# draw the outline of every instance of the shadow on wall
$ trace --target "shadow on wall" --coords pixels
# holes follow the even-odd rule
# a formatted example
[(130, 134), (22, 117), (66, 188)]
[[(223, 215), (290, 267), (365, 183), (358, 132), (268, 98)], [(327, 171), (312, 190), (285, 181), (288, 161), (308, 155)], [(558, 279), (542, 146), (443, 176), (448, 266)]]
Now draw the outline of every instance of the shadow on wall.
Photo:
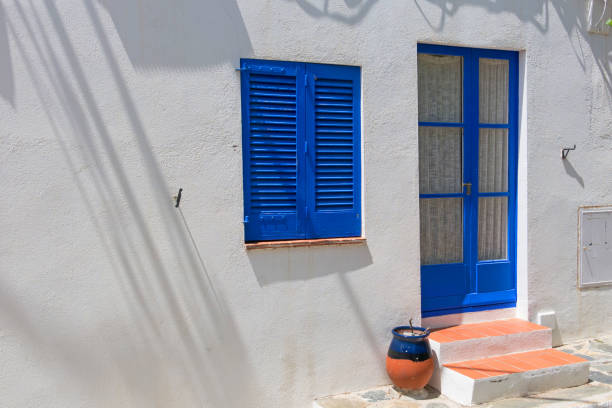
[(133, 65), (138, 68), (148, 69), (155, 68), (174, 68), (193, 69), (230, 62), (236, 63), (240, 58), (251, 54), (252, 48), (245, 25), (235, 0), (121, 0), (98, 0), (110, 14), (127, 53)]
[(583, 177), (578, 173), (569, 160), (570, 159), (563, 159), (562, 162), (565, 170), (568, 175), (576, 180), (583, 189), (585, 185)]
[[(14, 51), (22, 58), (25, 72), (35, 91), (84, 205), (114, 273), (128, 312), (127, 318), (116, 318), (99, 326), (84, 325), (77, 336), (65, 336), (60, 328), (70, 324), (56, 316), (49, 331), (36, 324), (37, 317), (29, 304), (14, 294), (15, 290), (0, 280), (0, 315), (42, 361), (56, 355), (59, 368), (87, 389), (112, 406), (129, 399), (143, 406), (195, 406), (235, 408), (247, 406), (258, 388), (257, 378), (248, 365), (245, 348), (236, 323), (223, 297), (213, 287), (208, 272), (182, 213), (174, 208), (165, 178), (154, 154), (145, 127), (115, 56), (117, 52), (108, 37), (97, 7), (87, 0), (82, 3), (101, 55), (101, 62), (111, 75), (112, 81), (108, 88), (120, 101), (120, 113), (130, 126), (130, 132), (119, 131), (103, 118), (103, 112), (94, 92), (97, 80), (88, 77), (81, 55), (69, 34), (57, 1), (14, 0), (4, 26), (15, 45)], [(208, 53), (202, 49), (198, 57), (176, 54), (157, 60), (154, 52), (147, 63), (183, 66), (219, 62), (229, 54), (216, 53), (215, 60), (202, 57)], [(130, 178), (126, 169), (126, 158), (119, 145), (129, 136), (133, 141), (141, 166), (129, 173), (142, 172), (142, 177)], [(182, 2), (181, 12), (203, 11), (195, 2)], [(149, 1), (153, 14), (162, 19), (162, 1)], [(149, 199), (144, 204), (137, 196), (147, 190)], [(106, 277), (108, 269), (92, 271)], [(117, 392), (125, 386), (128, 397)], [(181, 34), (174, 33), (173, 41), (179, 41)], [(152, 217), (160, 224), (153, 230)], [(195, 31), (195, 22), (185, 30)], [(91, 353), (91, 347), (100, 347), (97, 353)], [(114, 5), (136, 2), (108, 2)], [(211, 33), (203, 27), (198, 33)], [(218, 8), (222, 1), (214, 1)]]
[(519, 1), (497, 0), (464, 0), (460, 1), (438, 0), (414, 0), (416, 7), (432, 29), (437, 32), (443, 32), (447, 19), (453, 17), (463, 6), (480, 7), (493, 14), (506, 13), (511, 13), (521, 21), (531, 24), (544, 34), (548, 31), (550, 18), (549, 14), (551, 8), (555, 10), (560, 19), (571, 42), (574, 53), (582, 67), (586, 68), (587, 62), (583, 50), (585, 43), (589, 46), (595, 59), (595, 63), (600, 71), (608, 93), (611, 95), (609, 99), (612, 105), (612, 42), (608, 36), (588, 34), (586, 27), (586, 8), (584, 1), (566, 0), (541, 0)]
[[(379, 0), (343, 0), (345, 6), (340, 7), (336, 4), (330, 5), (330, 0), (295, 0), (299, 7), (303, 9), (309, 16), (316, 18), (327, 18), (349, 25), (353, 25), (359, 23), (367, 15), (370, 10)], [(333, 3), (339, 3), (337, 0)]]
[[(437, 32), (443, 31), (447, 19), (455, 15), (462, 6), (474, 6), (486, 8), (488, 12), (495, 14), (506, 12), (511, 12), (523, 22), (528, 22), (534, 25), (539, 31), (544, 32), (548, 31), (549, 17), (548, 0), (531, 0), (527, 2), (518, 2), (495, 0), (467, 0), (459, 1), (437, 0), (414, 0), (416, 6), (426, 21), (433, 30)], [(440, 10), (435, 13), (428, 13), (421, 5), (421, 3), (429, 3), (434, 5)]]
[(367, 245), (342, 245), (340, 246), (333, 246), (285, 248), (254, 250), (248, 251), (248, 258), (259, 283), (262, 287), (277, 282), (303, 280), (308, 280), (332, 274), (340, 274), (357, 270), (372, 264), (372, 258)]
[(14, 98), (15, 94), (13, 72), (10, 49), (8, 39), (8, 32), (4, 7), (0, 1), (0, 96), (13, 105), (14, 105)]
[[(367, 245), (353, 245), (285, 248), (254, 250), (248, 252), (248, 258), (259, 283), (261, 287), (280, 282), (293, 281), (304, 281), (330, 275), (338, 279), (338, 284), (354, 315), (361, 327), (360, 335), (364, 337), (368, 343), (372, 356), (376, 357), (382, 364), (383, 359), (378, 359), (381, 354), (380, 343), (366, 318), (367, 314), (364, 309), (363, 303), (352, 286), (347, 273), (361, 269), (373, 263), (372, 257)], [(384, 370), (383, 365), (379, 369)]]

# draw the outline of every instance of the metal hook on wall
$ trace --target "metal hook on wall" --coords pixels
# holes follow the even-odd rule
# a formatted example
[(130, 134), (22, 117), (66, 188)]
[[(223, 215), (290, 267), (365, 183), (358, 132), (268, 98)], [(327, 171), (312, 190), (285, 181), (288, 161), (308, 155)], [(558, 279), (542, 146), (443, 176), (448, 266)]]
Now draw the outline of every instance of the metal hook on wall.
[(562, 148), (562, 150), (561, 155), (562, 159), (566, 159), (570, 151), (577, 149), (575, 143), (574, 146), (570, 148), (568, 147), (566, 147)]
[(175, 208), (179, 208), (182, 192), (183, 189), (181, 188), (180, 187), (178, 193), (175, 197), (174, 195), (175, 203)]

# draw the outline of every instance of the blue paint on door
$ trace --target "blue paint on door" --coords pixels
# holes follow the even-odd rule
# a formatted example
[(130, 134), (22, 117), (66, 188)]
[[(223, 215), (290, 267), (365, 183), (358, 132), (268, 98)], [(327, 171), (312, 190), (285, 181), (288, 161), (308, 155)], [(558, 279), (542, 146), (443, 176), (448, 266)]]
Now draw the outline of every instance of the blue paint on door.
[[(462, 56), (464, 61), (463, 84), (463, 122), (454, 123), (434, 122), (419, 122), (419, 126), (458, 127), (463, 128), (463, 182), (471, 182), (471, 195), (464, 189), (462, 193), (444, 194), (421, 194), (419, 198), (463, 197), (463, 261), (459, 263), (421, 266), (422, 309), (422, 317), (509, 307), (516, 305), (516, 236), (517, 224), (516, 211), (518, 143), (518, 53), (513, 51), (505, 51), (422, 44), (418, 44), (418, 52), (429, 54)], [(488, 124), (479, 122), (479, 58), (507, 60), (509, 65), (508, 98), (508, 124)], [(508, 129), (508, 188), (506, 192), (479, 192), (478, 168), (479, 150), (479, 130), (483, 128)], [(507, 259), (491, 260), (478, 260), (478, 207), (479, 197), (507, 197), (508, 202), (507, 235)]]

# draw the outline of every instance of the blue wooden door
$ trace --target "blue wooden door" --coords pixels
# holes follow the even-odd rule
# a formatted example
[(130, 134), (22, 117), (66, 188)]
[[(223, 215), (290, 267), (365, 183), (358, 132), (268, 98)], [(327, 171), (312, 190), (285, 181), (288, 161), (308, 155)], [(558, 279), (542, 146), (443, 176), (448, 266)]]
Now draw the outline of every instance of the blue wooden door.
[(418, 44), (420, 216), (422, 316), (429, 316), (515, 306), (516, 300), (516, 195), (518, 99), (518, 54), (514, 52)]

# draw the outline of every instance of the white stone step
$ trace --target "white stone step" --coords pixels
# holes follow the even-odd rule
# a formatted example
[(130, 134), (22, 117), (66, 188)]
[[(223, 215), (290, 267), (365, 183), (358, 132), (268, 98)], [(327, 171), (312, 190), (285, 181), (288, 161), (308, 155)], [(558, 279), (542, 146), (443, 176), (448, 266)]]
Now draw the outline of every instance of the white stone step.
[(480, 323), (460, 325), (436, 331), (431, 334), (429, 338), (430, 344), (440, 364), (444, 364), (450, 362), (470, 360), (526, 351), (550, 348), (552, 344), (552, 338), (551, 329), (519, 319), (506, 319)]
[(441, 370), (441, 393), (451, 399), (464, 405), (479, 404), (502, 398), (517, 397), (558, 388), (572, 387), (587, 383), (589, 375), (589, 363), (582, 358), (553, 349), (546, 349), (469, 361), (444, 364)]
[(441, 366), (447, 363), (479, 359), (507, 354), (550, 348), (552, 343), (552, 333), (550, 328), (538, 325), (519, 319), (507, 319), (488, 322), (460, 325), (436, 331), (431, 334), (429, 339), (434, 359), (435, 370), (429, 384), (440, 391)]

